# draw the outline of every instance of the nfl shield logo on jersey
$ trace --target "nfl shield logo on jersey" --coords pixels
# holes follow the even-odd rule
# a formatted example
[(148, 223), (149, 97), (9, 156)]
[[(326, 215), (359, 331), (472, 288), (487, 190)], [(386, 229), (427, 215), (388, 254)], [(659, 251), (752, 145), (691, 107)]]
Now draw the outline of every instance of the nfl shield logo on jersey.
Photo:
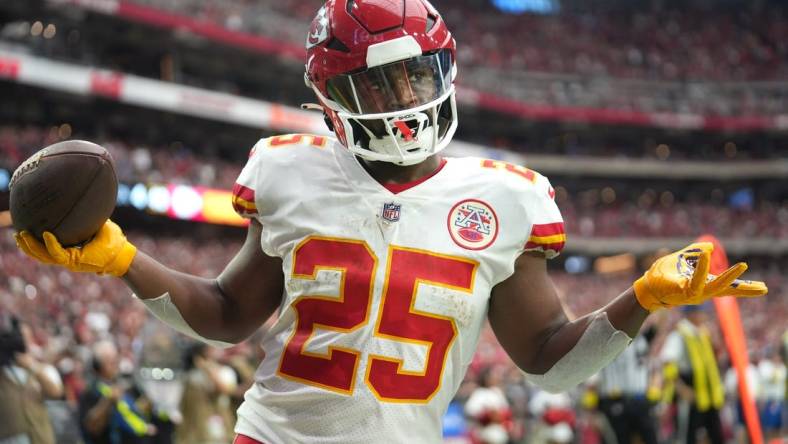
[(400, 217), (401, 204), (390, 203), (386, 203), (383, 208), (382, 217), (385, 221), (391, 222), (395, 222), (399, 221)]

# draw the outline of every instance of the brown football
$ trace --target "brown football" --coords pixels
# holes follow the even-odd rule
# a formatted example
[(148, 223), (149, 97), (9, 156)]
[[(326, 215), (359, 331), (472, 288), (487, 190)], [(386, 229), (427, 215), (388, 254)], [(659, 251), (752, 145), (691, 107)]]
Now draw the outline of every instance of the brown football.
[(14, 173), (10, 182), (10, 210), (14, 226), (17, 231), (27, 230), (41, 240), (44, 231), (51, 231), (64, 246), (76, 246), (90, 240), (111, 215), (116, 205), (118, 185), (113, 160), (105, 148), (86, 141), (72, 140), (54, 144), (39, 151), (24, 162)]

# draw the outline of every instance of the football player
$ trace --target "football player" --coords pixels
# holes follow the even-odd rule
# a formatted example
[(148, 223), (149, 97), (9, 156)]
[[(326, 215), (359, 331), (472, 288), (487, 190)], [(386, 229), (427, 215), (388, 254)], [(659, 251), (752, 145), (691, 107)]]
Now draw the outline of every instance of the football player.
[(697, 304), (719, 295), (758, 296), (768, 291), (763, 283), (737, 280), (747, 267), (741, 262), (715, 278), (708, 273), (711, 244), (700, 243), (660, 259), (631, 287), (596, 312), (570, 322), (561, 307), (545, 263), (560, 253), (565, 241), (563, 222), (547, 178), (527, 168), (491, 160), (440, 156), (458, 127), (454, 83), (457, 74), (455, 42), (440, 14), (425, 0), (328, 0), (315, 17), (307, 39), (306, 82), (314, 91), (336, 138), (306, 135), (275, 136), (257, 143), (233, 190), (235, 210), (251, 221), (244, 246), (216, 279), (207, 279), (170, 270), (129, 243), (118, 226), (109, 221), (92, 241), (81, 249), (63, 247), (49, 232), (41, 243), (25, 231), (17, 235), (19, 248), (40, 261), (82, 271), (120, 276), (154, 315), (182, 333), (221, 346), (241, 342), (277, 311), (278, 319), (262, 341), (266, 354), (238, 415), (238, 442), (430, 443), (441, 442), (441, 418), (462, 381), (486, 318), (511, 359), (537, 384), (551, 391), (567, 390), (597, 372), (627, 346), (651, 310), (687, 304)]

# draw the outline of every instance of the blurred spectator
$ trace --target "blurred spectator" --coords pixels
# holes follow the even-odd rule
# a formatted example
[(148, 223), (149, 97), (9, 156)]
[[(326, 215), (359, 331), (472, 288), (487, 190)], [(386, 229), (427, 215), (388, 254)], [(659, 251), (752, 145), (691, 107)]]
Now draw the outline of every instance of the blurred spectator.
[[(128, 290), (119, 281), (83, 274), (74, 274), (32, 262), (19, 252), (8, 229), (0, 229), (0, 311), (21, 314), (28, 328), (30, 348), (39, 361), (54, 365), (61, 373), (69, 392), (78, 398), (85, 388), (83, 373), (91, 368), (92, 347), (103, 338), (111, 338), (118, 348), (120, 368), (143, 376), (155, 367), (177, 369), (181, 361), (176, 352), (182, 348), (184, 339), (148, 315), (143, 306), (132, 298)], [(522, 381), (522, 373), (515, 367), (497, 342), (491, 328), (485, 327), (481, 332), (478, 348), (456, 402), (462, 404), (474, 392), (481, 369), (494, 368), (499, 381), (497, 385), (506, 398), (515, 426), (510, 435), (516, 443), (523, 434), (546, 441), (552, 432), (557, 440), (567, 436), (586, 437), (585, 414), (578, 413), (580, 396), (575, 392), (561, 398), (569, 412), (577, 416), (578, 426), (560, 426), (554, 429), (545, 422), (544, 409), (528, 409), (546, 402), (528, 403), (545, 397)], [(758, 350), (780, 341), (785, 331), (785, 324), (774, 320), (788, 319), (788, 288), (784, 271), (788, 265), (785, 257), (753, 256), (747, 258), (753, 279), (765, 280), (770, 286), (770, 297), (739, 301), (749, 350)], [(136, 232), (132, 230), (129, 234), (135, 244), (154, 254), (169, 266), (205, 276), (218, 274), (239, 247), (244, 233), (239, 230), (237, 240), (225, 231), (220, 238), (205, 236), (197, 240)], [(602, 304), (612, 288), (625, 289), (637, 276), (625, 273), (610, 275), (590, 273), (572, 274), (555, 269), (551, 274), (560, 294), (564, 294), (569, 309), (581, 315)], [(258, 364), (262, 350), (256, 340), (232, 350), (229, 360), (221, 360), (233, 366), (246, 384), (250, 382), (251, 369)], [(167, 394), (173, 408), (178, 406), (181, 392), (179, 388)], [(182, 384), (189, 373), (174, 371), (173, 386)], [(668, 322), (674, 323), (681, 314), (678, 310), (664, 311)], [(597, 436), (604, 427), (593, 417), (591, 426)], [(70, 442), (59, 436), (56, 442)], [(149, 420), (156, 425), (157, 414)], [(713, 332), (714, 324), (710, 321), (708, 325)], [(561, 266), (556, 261), (551, 267)]]
[[(786, 66), (779, 61), (786, 49), (778, 44), (788, 31), (784, 22), (785, 10), (775, 3), (726, 8), (704, 9), (687, 4), (679, 8), (664, 2), (648, 2), (646, 7), (635, 9), (603, 7), (577, 9), (568, 4), (559, 15), (542, 16), (534, 14), (503, 14), (485, 3), (474, 1), (435, 1), (435, 5), (452, 27), (462, 50), (459, 56), (466, 68), (478, 66), (546, 72), (672, 80), (705, 78), (731, 80), (779, 78)], [(229, 29), (264, 35), (301, 46), (309, 24), (324, 0), (270, 2), (266, 1), (232, 0), (218, 3), (201, 0), (137, 0), (137, 2), (221, 25)]]
[(187, 348), (184, 357), (185, 378), (183, 395), (181, 399), (180, 408), (183, 418), (176, 431), (176, 443), (181, 444), (225, 444), (232, 441), (234, 436), (233, 429), (235, 422), (230, 398), (237, 386), (236, 376), (232, 369), (218, 363), (214, 357), (216, 350), (202, 343), (196, 343)]
[(147, 420), (139, 401), (144, 401), (143, 397), (133, 391), (132, 384), (120, 378), (120, 360), (117, 349), (111, 341), (100, 341), (93, 346), (92, 366), (95, 373), (95, 378), (79, 400), (79, 415), (85, 440), (93, 444), (128, 444), (145, 443), (158, 432), (156, 427)]
[(591, 378), (586, 384), (586, 388), (578, 403), (576, 427), (577, 431), (577, 437), (576, 441), (585, 444), (619, 444), (615, 433), (605, 415), (599, 409), (599, 397), (595, 385), (598, 381), (598, 378)]
[[(628, 443), (633, 441), (634, 436), (638, 436), (644, 444), (657, 444), (656, 422), (653, 410), (653, 401), (648, 398), (650, 379), (649, 365), (650, 341), (645, 334), (640, 334), (632, 342), (610, 365), (600, 371), (598, 384), (599, 396), (599, 406), (615, 433), (618, 443)], [(653, 338), (653, 333), (647, 336)]]
[[(782, 336), (781, 346), (780, 347), (783, 360), (783, 361), (787, 367), (788, 365), (788, 329), (786, 329)], [(788, 390), (786, 393), (788, 394)]]
[(16, 318), (2, 319), (4, 325), (0, 325), (0, 420), (4, 426), (0, 430), (0, 444), (55, 444), (55, 437), (45, 405), (43, 400), (62, 397), (63, 387), (56, 369), (50, 365), (46, 365), (33, 357), (28, 347), (19, 322)]
[(675, 388), (679, 398), (677, 421), (678, 438), (685, 437), (684, 443), (696, 444), (698, 431), (704, 429), (712, 444), (723, 444), (724, 440), (720, 414), (724, 401), (724, 391), (716, 358), (707, 324), (708, 316), (705, 306), (685, 306), (681, 309), (685, 316), (667, 338), (661, 353), (661, 359), (667, 365), (676, 367), (678, 376), (675, 380)]
[(576, 420), (576, 416), (570, 396), (566, 393), (554, 394), (541, 390), (537, 390), (531, 399), (529, 405), (530, 411), (536, 420), (530, 435), (533, 444), (561, 444), (573, 442), (575, 435), (574, 431)]
[[(608, 7), (598, 4), (593, 8), (578, 8), (567, 4), (558, 15), (543, 16), (532, 14), (511, 15), (498, 12), (486, 2), (470, 1), (435, 2), (459, 42), (457, 55), (461, 70), (459, 81), (467, 94), (472, 95), (477, 91), (492, 93), (500, 97), (541, 105), (596, 107), (653, 112), (698, 113), (718, 115), (782, 114), (788, 99), (784, 87), (767, 81), (785, 80), (788, 69), (786, 61), (788, 33), (785, 7), (778, 2), (741, 2), (713, 8), (698, 8), (689, 3), (641, 2), (637, 8)], [(265, 44), (293, 58), (301, 50), (308, 25), (323, 1), (265, 1), (231, 0), (217, 3), (200, 0), (136, 0), (154, 8), (175, 13), (199, 26), (212, 23), (235, 33), (247, 33), (238, 41), (248, 41), (254, 33), (266, 40)], [(214, 83), (218, 89), (227, 81), (217, 79)], [(85, 49), (88, 54), (102, 51)]]
[[(748, 442), (748, 433), (744, 413), (744, 409), (741, 402), (740, 390), (738, 382), (738, 376), (735, 367), (730, 366), (725, 374), (724, 383), (727, 400), (731, 403), (735, 403), (735, 417), (733, 426), (736, 442), (743, 444)], [(758, 399), (760, 391), (759, 382), (760, 377), (756, 366), (750, 360), (746, 369), (746, 380), (750, 395), (753, 400)]]
[(767, 439), (780, 437), (784, 426), (782, 417), (785, 413), (786, 381), (786, 367), (783, 362), (778, 348), (769, 347), (764, 354), (765, 355), (758, 365), (758, 372), (760, 377), (759, 404), (759, 410), (763, 430)]
[(482, 444), (504, 444), (510, 441), (511, 417), (511, 412), (508, 401), (502, 389), (502, 374), (503, 368), (497, 367), (489, 367), (482, 370), (479, 376), (479, 386), (472, 392), (465, 405), (465, 413), (476, 423), (471, 432), (478, 443)]
[(774, 238), (788, 238), (788, 217), (788, 202), (763, 202), (756, 204), (752, 210), (743, 211), (734, 209), (723, 203), (712, 202), (713, 196), (723, 193), (719, 190), (688, 192), (678, 195), (668, 190), (660, 193), (651, 188), (643, 190), (623, 187), (617, 192), (608, 187), (612, 194), (617, 194), (616, 202), (606, 204), (600, 201), (598, 189), (585, 190), (570, 194), (559, 186), (561, 195), (556, 198), (570, 234), (586, 237), (654, 237), (664, 236), (696, 237), (702, 233), (713, 233), (722, 237), (751, 237), (766, 236)]
[[(695, 237), (703, 233), (713, 233), (719, 237), (736, 238), (769, 237), (779, 239), (788, 239), (788, 201), (780, 200), (783, 195), (778, 186), (764, 185), (764, 196), (750, 201), (749, 208), (743, 209), (729, 205), (730, 197), (713, 183), (701, 184), (680, 192), (659, 181), (637, 186), (626, 182), (604, 187), (592, 187), (583, 182), (573, 183), (574, 191), (570, 192), (560, 184), (563, 178), (553, 180), (556, 185), (556, 199), (564, 217), (569, 236), (596, 237)], [(123, 143), (110, 139), (96, 140), (108, 149), (114, 157), (119, 179), (127, 184), (157, 182), (180, 183), (227, 189), (231, 188), (240, 170), (241, 165), (198, 154), (198, 146), (188, 150), (185, 146), (148, 147)], [(12, 169), (39, 149), (58, 140), (42, 128), (32, 127), (0, 127), (0, 167)]]
[[(177, 144), (153, 147), (129, 144), (112, 138), (98, 137), (84, 134), (83, 138), (95, 141), (105, 147), (113, 157), (119, 180), (126, 183), (141, 182), (162, 182), (208, 186), (227, 189), (231, 188), (240, 171), (241, 165), (211, 156), (198, 154), (198, 148), (189, 149), (181, 144)], [(23, 161), (37, 151), (51, 144), (67, 139), (58, 136), (57, 131), (31, 126), (22, 128), (18, 127), (0, 126), (0, 166), (13, 170)]]
[(254, 383), (254, 376), (257, 368), (264, 356), (264, 352), (261, 346), (263, 333), (259, 332), (247, 341), (234, 347), (227, 351), (229, 355), (226, 359), (226, 363), (235, 373), (238, 383), (231, 396), (231, 411), (234, 412), (239, 408), (244, 399), (245, 393)]

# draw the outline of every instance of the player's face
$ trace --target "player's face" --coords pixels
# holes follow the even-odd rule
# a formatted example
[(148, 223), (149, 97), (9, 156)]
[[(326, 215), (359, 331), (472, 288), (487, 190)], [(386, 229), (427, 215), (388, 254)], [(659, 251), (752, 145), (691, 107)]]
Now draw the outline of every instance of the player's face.
[(390, 101), (387, 105), (387, 109), (405, 109), (417, 106), (420, 104), (429, 102), (436, 96), (437, 88), (433, 80), (434, 72), (428, 67), (419, 67), (411, 71), (397, 70), (390, 80), (394, 94), (390, 96)]
[(395, 112), (405, 110), (429, 103), (441, 97), (451, 85), (451, 56), (449, 52), (443, 52), (414, 58), (368, 69), (358, 73), (339, 76), (328, 81), (328, 90), (331, 99), (353, 114), (371, 114)]

